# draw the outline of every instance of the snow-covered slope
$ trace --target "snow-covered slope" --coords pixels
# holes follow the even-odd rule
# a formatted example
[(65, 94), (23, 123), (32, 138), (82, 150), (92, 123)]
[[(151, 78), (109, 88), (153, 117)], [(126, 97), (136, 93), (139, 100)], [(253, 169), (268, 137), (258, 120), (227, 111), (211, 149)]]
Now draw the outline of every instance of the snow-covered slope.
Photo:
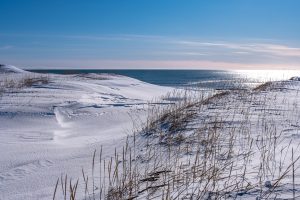
[(6, 65), (0, 64), (0, 73), (25, 73), (27, 72), (23, 70), (14, 66), (8, 65)]
[[(138, 124), (138, 120), (133, 123), (131, 119), (140, 119), (144, 118), (148, 102), (160, 97), (172, 89), (149, 84), (129, 77), (105, 74), (67, 75), (44, 75), (27, 72), (12, 66), (0, 66), (0, 86), (4, 87), (4, 93), (0, 94), (0, 199), (10, 200), (23, 199), (51, 199), (54, 185), (61, 172), (77, 178), (82, 168), (89, 168), (91, 155), (94, 149), (103, 145), (112, 149), (125, 138), (126, 134), (131, 133), (134, 125)], [(15, 84), (21, 82), (23, 84)]]
[(136, 158), (141, 161), (136, 165), (140, 169), (148, 169), (144, 171), (139, 170), (136, 175), (139, 181), (134, 194), (123, 193), (124, 197), (133, 196), (137, 199), (161, 199), (166, 196), (170, 199), (259, 199), (299, 199), (300, 155), (300, 105), (299, 93), (300, 89), (300, 82), (298, 78), (293, 78), (293, 80), (285, 81), (267, 82), (250, 90), (234, 90), (219, 93), (201, 102), (188, 104), (178, 108), (173, 112), (165, 114), (147, 129), (143, 133), (137, 141)]
[[(12, 67), (5, 67), (5, 73), (0, 74), (0, 95), (0, 187), (0, 199), (51, 199), (57, 178), (66, 173), (74, 179), (81, 177), (82, 168), (91, 179), (91, 166), (93, 151), (97, 149), (97, 160), (99, 160), (99, 148), (103, 146), (102, 160), (108, 161), (115, 157), (115, 147), (121, 158), (124, 143), (129, 144), (135, 155), (129, 155), (133, 165), (138, 166), (137, 187), (134, 194), (136, 199), (161, 198), (164, 193), (172, 199), (212, 199), (219, 195), (228, 199), (256, 199), (279, 198), (290, 199), (295, 195), (299, 198), (299, 162), (292, 164), (300, 158), (299, 122), (300, 104), (299, 96), (300, 86), (299, 76), (287, 81), (269, 82), (251, 90), (237, 90), (222, 92), (208, 98), (199, 98), (182, 107), (174, 105), (175, 112), (160, 115), (162, 110), (150, 110), (162, 118), (151, 118), (156, 123), (149, 123), (150, 129), (145, 128), (143, 134), (128, 139), (129, 143), (124, 142), (127, 134), (132, 134), (132, 130), (139, 127), (140, 123), (145, 119), (149, 106), (148, 102), (174, 90), (171, 88), (156, 86), (127, 77), (105, 74), (67, 75), (44, 75), (21, 71)], [(96, 163), (95, 194), (99, 198), (99, 178), (103, 171), (99, 170), (100, 163)], [(84, 182), (81, 178), (78, 187), (78, 196), (83, 196)], [(125, 155), (125, 161), (121, 166), (126, 166), (127, 159)], [(116, 159), (118, 165), (120, 160)]]

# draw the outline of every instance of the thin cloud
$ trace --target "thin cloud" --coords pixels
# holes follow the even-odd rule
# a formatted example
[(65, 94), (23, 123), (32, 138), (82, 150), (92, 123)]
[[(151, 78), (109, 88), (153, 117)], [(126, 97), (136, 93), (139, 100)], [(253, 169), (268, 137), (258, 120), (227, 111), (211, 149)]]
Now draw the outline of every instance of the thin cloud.
[[(224, 51), (231, 51), (232, 53), (237, 52), (235, 53), (243, 52), (239, 54), (260, 53), (267, 55), (265, 56), (271, 55), (293, 57), (300, 57), (300, 48), (295, 47), (291, 47), (287, 45), (280, 44), (266, 43), (247, 43), (221, 42), (200, 42), (196, 40), (182, 40), (178, 38), (174, 37), (170, 37), (155, 35), (124, 34), (108, 35), (39, 35), (21, 34), (9, 35), (1, 34), (2, 36), (13, 37), (35, 37), (56, 38), (69, 39), (73, 40), (102, 41), (130, 41), (138, 43), (143, 41), (146, 42), (154, 42), (152, 44), (163, 43), (167, 46), (171, 46), (175, 44), (181, 46), (177, 47), (187, 48), (185, 47), (195, 48), (197, 47), (201, 49), (205, 48), (205, 51), (197, 52), (193, 50), (193, 54), (196, 55), (214, 54), (215, 52)], [(190, 55), (186, 50), (186, 53), (182, 50), (182, 55)], [(8, 47), (0, 47), (1, 50)]]
[[(266, 41), (262, 40), (253, 42), (239, 42), (217, 41), (207, 41), (201, 42), (200, 40), (192, 39), (183, 40), (182, 38), (152, 35), (125, 34), (113, 35), (19, 35), (11, 35), (6, 37), (33, 37), (25, 39), (29, 42), (21, 47), (15, 48), (15, 52), (6, 51), (12, 53), (9, 55), (0, 55), (1, 60), (6, 59), (10, 63), (19, 60), (27, 65), (39, 66), (48, 65), (52, 67), (76, 67), (113, 68), (207, 68), (214, 69), (261, 68), (293, 68), (300, 67), (300, 48), (282, 44), (278, 41)], [(1, 52), (10, 49), (14, 47), (7, 45), (0, 47)], [(33, 41), (41, 43), (38, 45), (33, 45)]]
[[(255, 44), (253, 47), (253, 51), (265, 53), (268, 53), (280, 56), (293, 56), (297, 57), (300, 56), (300, 48), (296, 48), (283, 45), (271, 44)], [(248, 48), (250, 52), (251, 49), (252, 48)]]
[(183, 45), (193, 47), (209, 47), (211, 51), (212, 50), (216, 50), (221, 49), (226, 50), (233, 50), (237, 52), (250, 53), (263, 53), (271, 55), (282, 56), (300, 57), (300, 48), (291, 47), (286, 45), (277, 44), (259, 43), (255, 43), (251, 44), (247, 43), (248, 44), (236, 43), (229, 43), (223, 42), (225, 43), (213, 42), (208, 42), (186, 41), (179, 41), (176, 43)]

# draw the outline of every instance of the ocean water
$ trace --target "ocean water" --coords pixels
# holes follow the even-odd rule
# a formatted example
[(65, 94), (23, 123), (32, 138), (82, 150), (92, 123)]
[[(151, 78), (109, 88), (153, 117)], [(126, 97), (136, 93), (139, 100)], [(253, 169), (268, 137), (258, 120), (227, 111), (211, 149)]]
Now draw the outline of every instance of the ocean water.
[(30, 71), (42, 73), (67, 74), (73, 74), (96, 73), (108, 73), (122, 75), (138, 79), (142, 81), (154, 84), (163, 86), (182, 87), (197, 87), (202, 88), (221, 89), (225, 89), (246, 88), (261, 83), (268, 81), (286, 80), (294, 76), (300, 76), (300, 71), (294, 70), (238, 70), (234, 71), (218, 70), (113, 70), (77, 69), (69, 69), (65, 70), (32, 70)]

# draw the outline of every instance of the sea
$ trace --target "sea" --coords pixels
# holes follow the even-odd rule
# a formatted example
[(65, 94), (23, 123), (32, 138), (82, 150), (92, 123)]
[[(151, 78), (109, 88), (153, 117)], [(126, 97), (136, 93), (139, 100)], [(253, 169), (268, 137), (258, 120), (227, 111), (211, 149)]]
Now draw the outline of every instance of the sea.
[(119, 70), (80, 69), (53, 69), (49, 70), (41, 69), (29, 70), (35, 72), (42, 73), (65, 74), (77, 74), (96, 73), (98, 74), (105, 73), (121, 75), (131, 77), (146, 82), (153, 84), (164, 86), (178, 87), (201, 88), (207, 88), (220, 90), (227, 89), (235, 89), (248, 88), (269, 81), (289, 80), (291, 77), (300, 76), (300, 70), (233, 70), (229, 71), (225, 70), (129, 70), (123, 69)]

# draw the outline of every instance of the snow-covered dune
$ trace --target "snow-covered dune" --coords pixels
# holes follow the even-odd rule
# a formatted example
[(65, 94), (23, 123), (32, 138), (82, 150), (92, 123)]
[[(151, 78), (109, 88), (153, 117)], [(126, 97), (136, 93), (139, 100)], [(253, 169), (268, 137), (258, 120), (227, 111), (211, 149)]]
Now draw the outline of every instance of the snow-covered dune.
[[(191, 91), (191, 99), (185, 90), (183, 97), (174, 95), (162, 100), (161, 96), (173, 91), (173, 88), (157, 86), (127, 77), (107, 74), (89, 74), (67, 75), (41, 74), (27, 72), (11, 66), (1, 66), (0, 81), (0, 149), (1, 153), (0, 164), (0, 199), (10, 200), (21, 199), (51, 199), (57, 179), (70, 181), (79, 178), (78, 193), (79, 200), (84, 194), (85, 187), (81, 171), (97, 184), (89, 182), (88, 187), (98, 197), (108, 194), (108, 186), (113, 194), (120, 189), (122, 197), (139, 199), (152, 198), (161, 198), (166, 194), (175, 199), (208, 199), (220, 197), (231, 199), (263, 199), (271, 197), (284, 198), (298, 197), (299, 162), (300, 156), (299, 124), (300, 102), (299, 98), (300, 82), (297, 76), (285, 81), (267, 82), (252, 89), (240, 90), (203, 92)], [(120, 173), (130, 171), (134, 168), (133, 176), (125, 176), (111, 185), (107, 185), (111, 173), (119, 174), (111, 171), (107, 176), (109, 161), (112, 168), (114, 161)], [(169, 106), (150, 109), (149, 101), (154, 100), (159, 103), (171, 103), (166, 100), (179, 101)], [(149, 110), (149, 121), (140, 134), (126, 139), (126, 135), (132, 135), (146, 118)], [(91, 171), (92, 155), (95, 150), (97, 172), (94, 177)], [(68, 173), (68, 179), (60, 178)], [(125, 190), (134, 190), (133, 195)], [(99, 189), (104, 186), (105, 193)], [(58, 193), (57, 200), (62, 196)]]
[(30, 73), (12, 66), (0, 65), (0, 85), (2, 89), (0, 93), (0, 150), (1, 154), (0, 163), (0, 199), (12, 200), (21, 199), (51, 199), (55, 182), (61, 173), (66, 173), (77, 178), (81, 168), (89, 168), (91, 155), (94, 149), (102, 145), (114, 148), (127, 134), (132, 132), (133, 125), (132, 118), (145, 119), (147, 103), (152, 100), (156, 99), (172, 90), (171, 88), (157, 86), (127, 77), (107, 74), (65, 75), (55, 75)]
[(27, 72), (23, 70), (14, 66), (8, 65), (6, 65), (0, 64), (0, 73), (25, 73)]

